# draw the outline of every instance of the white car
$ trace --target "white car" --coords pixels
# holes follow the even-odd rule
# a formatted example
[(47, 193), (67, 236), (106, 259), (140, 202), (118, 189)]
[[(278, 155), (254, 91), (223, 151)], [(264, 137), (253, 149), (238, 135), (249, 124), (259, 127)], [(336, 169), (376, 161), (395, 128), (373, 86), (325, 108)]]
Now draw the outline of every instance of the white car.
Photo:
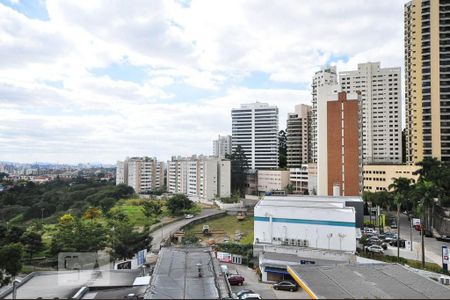
[(243, 295), (242, 295), (240, 299), (262, 299), (260, 295), (256, 293), (247, 293)]
[(194, 215), (190, 214), (186, 214), (185, 217), (185, 219), (190, 219), (194, 217)]
[(381, 253), (382, 254), (383, 252), (383, 248), (381, 246), (377, 245), (374, 245), (366, 247), (366, 250), (369, 252), (377, 253)]

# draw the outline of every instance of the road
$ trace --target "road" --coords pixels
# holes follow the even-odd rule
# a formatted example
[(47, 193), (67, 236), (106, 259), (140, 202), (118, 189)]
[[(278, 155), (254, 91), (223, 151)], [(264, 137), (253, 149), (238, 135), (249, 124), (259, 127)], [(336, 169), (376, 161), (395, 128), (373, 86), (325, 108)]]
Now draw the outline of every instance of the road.
[(178, 230), (183, 226), (189, 223), (194, 220), (207, 216), (215, 215), (224, 211), (218, 209), (203, 209), (202, 212), (191, 219), (183, 219), (167, 224), (151, 233), (152, 238), (153, 236), (152, 245), (152, 251), (159, 251), (162, 240), (166, 240), (171, 234)]
[(232, 286), (233, 293), (236, 293), (243, 289), (250, 289), (259, 294), (262, 299), (311, 299), (306, 292), (304, 292), (301, 288), (296, 292), (294, 292), (275, 290), (272, 288), (272, 284), (268, 284), (259, 282), (258, 277), (253, 269), (249, 268), (245, 265), (240, 265), (224, 263), (219, 263), (227, 265), (229, 273), (234, 274), (239, 274), (245, 278), (244, 284), (241, 286)]
[[(433, 262), (441, 265), (442, 263), (441, 253), (443, 244), (450, 247), (450, 243), (446, 242), (438, 241), (434, 238), (425, 237), (425, 260), (428, 262)], [(412, 228), (412, 232), (413, 250), (409, 247), (405, 248), (400, 248), (400, 256), (405, 258), (417, 260), (421, 261), (422, 257), (421, 248), (421, 236), (418, 231)], [(400, 237), (406, 240), (411, 240), (410, 233), (410, 222), (407, 216), (401, 213), (400, 218)], [(385, 254), (390, 255), (397, 256), (397, 247), (389, 247), (389, 249), (385, 251)], [(397, 232), (394, 228), (392, 231)]]

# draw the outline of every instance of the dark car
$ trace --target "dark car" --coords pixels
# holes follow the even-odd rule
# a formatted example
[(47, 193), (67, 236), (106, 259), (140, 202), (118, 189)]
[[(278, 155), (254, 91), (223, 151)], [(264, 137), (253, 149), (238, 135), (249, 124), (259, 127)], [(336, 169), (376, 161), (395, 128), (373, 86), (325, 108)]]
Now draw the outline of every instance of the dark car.
[(424, 229), (423, 233), (424, 231), (424, 236), (427, 237), (433, 237), (433, 235), (432, 231), (428, 229)]
[(237, 275), (230, 275), (229, 277), (228, 275), (228, 280), (231, 286), (232, 285), (242, 285), (244, 281), (245, 280), (243, 276)]
[(242, 295), (250, 293), (250, 294), (254, 293), (254, 291), (250, 289), (243, 289), (236, 293), (236, 296), (240, 299)]
[[(401, 238), (398, 242), (399, 242), (399, 247), (401, 248), (405, 248), (406, 244), (406, 240), (402, 239)], [(390, 241), (390, 243), (389, 244), (394, 247), (397, 247), (397, 243), (397, 239)]]
[(282, 281), (273, 285), (273, 288), (277, 290), (284, 290), (293, 292), (298, 290), (298, 286), (295, 284), (289, 281)]

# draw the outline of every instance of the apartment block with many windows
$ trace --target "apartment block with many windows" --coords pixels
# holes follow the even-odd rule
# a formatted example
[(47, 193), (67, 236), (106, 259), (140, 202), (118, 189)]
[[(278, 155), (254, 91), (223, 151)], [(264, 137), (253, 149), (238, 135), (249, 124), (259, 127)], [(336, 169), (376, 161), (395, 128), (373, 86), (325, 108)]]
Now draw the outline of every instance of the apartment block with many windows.
[(344, 92), (350, 93), (361, 92), (361, 119), (362, 141), (362, 154), (363, 162), (368, 164), (377, 163), (393, 163), (398, 164), (402, 162), (401, 111), (401, 72), (400, 67), (392, 68), (381, 68), (379, 62), (370, 62), (366, 63), (358, 64), (358, 69), (353, 71), (339, 72), (339, 78), (341, 87)]
[(311, 106), (302, 104), (295, 106), (295, 113), (288, 113), (286, 132), (287, 156), (287, 168), (299, 168), (303, 164), (307, 164), (310, 160), (311, 148), (310, 137), (311, 115)]
[(147, 193), (156, 190), (162, 189), (164, 186), (164, 177), (165, 171), (163, 162), (158, 162), (156, 158), (144, 157), (133, 157), (126, 160), (117, 162), (116, 173), (116, 184), (126, 184), (129, 186), (133, 187), (136, 193)]

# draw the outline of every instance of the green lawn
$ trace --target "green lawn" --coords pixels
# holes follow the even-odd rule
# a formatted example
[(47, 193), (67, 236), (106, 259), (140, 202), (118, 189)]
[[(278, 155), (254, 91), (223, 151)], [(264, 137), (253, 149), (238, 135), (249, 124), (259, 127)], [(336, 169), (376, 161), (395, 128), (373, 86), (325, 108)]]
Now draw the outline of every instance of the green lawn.
[[(209, 220), (186, 229), (186, 235), (188, 236), (201, 231), (204, 225), (208, 223), (210, 230), (224, 230), (231, 240), (233, 240), (235, 236), (235, 232), (238, 230), (242, 232), (243, 236), (240, 242), (242, 244), (253, 244), (253, 234), (254, 222), (252, 217), (247, 216), (245, 220), (241, 221), (237, 220), (236, 216), (225, 216), (217, 219)], [(219, 242), (223, 235), (219, 235), (215, 236), (211, 236)], [(201, 235), (200, 238), (204, 239)]]
[(149, 220), (150, 224), (153, 224), (155, 220), (150, 220), (145, 216), (141, 208), (141, 206), (129, 205), (119, 205), (121, 206), (116, 206), (112, 209), (118, 210), (123, 212), (127, 215), (129, 219), (131, 224), (135, 226), (143, 226), (149, 223)]

